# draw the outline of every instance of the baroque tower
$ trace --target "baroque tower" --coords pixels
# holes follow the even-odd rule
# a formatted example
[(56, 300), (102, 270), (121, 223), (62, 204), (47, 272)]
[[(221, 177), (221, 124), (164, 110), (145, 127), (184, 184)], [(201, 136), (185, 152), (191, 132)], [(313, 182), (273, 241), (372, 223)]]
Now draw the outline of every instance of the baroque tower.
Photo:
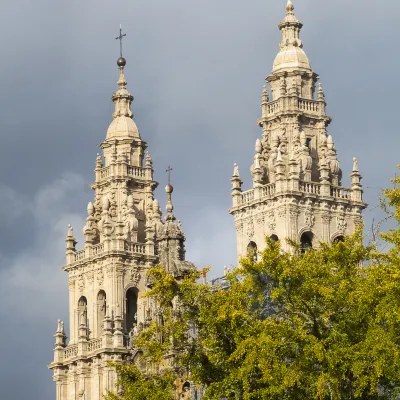
[(288, 251), (288, 245), (284, 239), (289, 238), (301, 243), (303, 249), (310, 247), (317, 247), (320, 242), (330, 243), (354, 232), (358, 226), (362, 224), (362, 212), (366, 205), (362, 199), (361, 177), (356, 158), (353, 159), (353, 169), (351, 175), (351, 188), (344, 188), (341, 183), (342, 175), (333, 138), (326, 132), (331, 119), (326, 113), (326, 100), (321, 84), (317, 84), (319, 77), (311, 68), (309, 60), (303, 49), (300, 33), (303, 24), (295, 17), (293, 2), (289, 0), (286, 7), (287, 13), (284, 19), (279, 25), (282, 35), (279, 52), (275, 59), (272, 72), (266, 79), (269, 89), (265, 85), (262, 94), (262, 116), (257, 122), (262, 129), (262, 138), (256, 140), (254, 161), (251, 167), (253, 185), (251, 190), (243, 191), (238, 167), (235, 163), (234, 172), (231, 180), (233, 205), (229, 212), (234, 216), (237, 235), (237, 250), (238, 258), (265, 248), (265, 236), (270, 237), (274, 240), (282, 239), (282, 247)]
[(84, 248), (78, 251), (72, 227), (69, 226), (66, 241), (66, 265), (62, 268), (68, 273), (69, 295), (69, 341), (68, 345), (63, 321), (59, 321), (55, 337), (54, 360), (50, 365), (56, 385), (56, 400), (101, 400), (108, 390), (117, 391), (115, 370), (108, 365), (108, 361), (121, 362), (127, 359), (135, 362), (140, 350), (132, 348), (132, 339), (158, 315), (157, 307), (153, 299), (141, 297), (150, 286), (146, 279), (146, 270), (160, 263), (172, 274), (178, 278), (196, 266), (185, 260), (185, 236), (173, 213), (172, 194), (173, 188), (169, 183), (166, 188), (168, 196), (166, 217), (163, 221), (159, 202), (154, 199), (154, 191), (158, 184), (153, 178), (153, 166), (150, 154), (145, 152), (147, 145), (142, 139), (131, 112), (132, 95), (128, 92), (124, 72), (126, 61), (121, 57), (117, 62), (120, 73), (117, 90), (112, 97), (115, 109), (105, 140), (101, 143), (102, 155), (97, 155), (95, 171), (95, 182), (90, 186), (94, 191), (94, 202), (88, 205), (86, 223), (83, 229), (84, 237)]

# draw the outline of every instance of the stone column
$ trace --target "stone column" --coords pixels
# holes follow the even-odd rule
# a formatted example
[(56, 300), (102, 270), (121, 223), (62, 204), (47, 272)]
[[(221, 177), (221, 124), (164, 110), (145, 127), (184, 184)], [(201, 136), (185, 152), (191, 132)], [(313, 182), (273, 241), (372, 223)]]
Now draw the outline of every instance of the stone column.
[(330, 243), (330, 228), (331, 216), (329, 212), (328, 211), (324, 211), (321, 216), (322, 224), (322, 242), (329, 243)]

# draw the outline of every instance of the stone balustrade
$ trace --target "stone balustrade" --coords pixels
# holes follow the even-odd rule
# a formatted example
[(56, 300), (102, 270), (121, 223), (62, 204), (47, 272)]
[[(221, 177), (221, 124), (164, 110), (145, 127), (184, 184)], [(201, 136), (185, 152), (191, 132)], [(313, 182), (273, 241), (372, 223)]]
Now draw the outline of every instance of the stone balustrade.
[(76, 357), (78, 354), (78, 345), (76, 344), (74, 345), (67, 346), (64, 350), (64, 354), (63, 355), (64, 360), (68, 360), (68, 359)]
[(299, 185), (300, 191), (306, 193), (319, 195), (321, 192), (321, 185), (317, 183), (301, 181)]
[(319, 113), (320, 109), (320, 102), (318, 101), (305, 99), (299, 98), (298, 101), (298, 107), (300, 111), (305, 111), (303, 112), (314, 114)]
[(254, 201), (254, 189), (253, 189), (246, 191), (241, 194), (241, 199), (240, 203), (247, 203), (252, 201), (253, 199)]
[(145, 244), (135, 243), (125, 243), (125, 250), (133, 253), (146, 254), (146, 246)]
[[(104, 242), (86, 248), (88, 249), (84, 249), (74, 252), (73, 255), (72, 262), (78, 262), (88, 258), (95, 257), (100, 255), (106, 252), (105, 246)], [(122, 251), (124, 250), (136, 254), (146, 254), (146, 244), (138, 243), (129, 243), (125, 242), (124, 246), (120, 247), (117, 242), (111, 241), (115, 244), (108, 249), (111, 251), (115, 250)]]
[[(319, 116), (325, 112), (325, 104), (319, 101), (310, 99), (298, 98), (289, 96), (285, 96), (273, 101), (268, 103), (263, 106), (263, 117), (269, 117), (274, 115), (280, 112), (291, 111), (298, 111), (303, 112), (307, 114), (317, 115)], [(261, 123), (262, 119), (257, 122)]]
[(339, 187), (332, 187), (331, 190), (331, 196), (336, 197), (334, 198), (349, 199), (349, 201), (352, 197), (352, 190)]
[(102, 338), (97, 338), (99, 339), (95, 339), (91, 340), (88, 342), (87, 351), (90, 353), (94, 351), (96, 351), (102, 348), (102, 344), (103, 340)]
[(276, 186), (275, 184), (267, 184), (261, 188), (261, 196), (264, 197), (270, 197), (275, 194)]
[[(125, 164), (112, 164), (100, 170), (100, 175), (101, 179), (105, 179), (115, 174), (120, 175), (136, 178), (145, 179), (146, 177), (146, 172), (148, 169), (143, 167), (127, 165)], [(113, 172), (113, 168), (114, 170), (116, 172)]]
[[(314, 182), (303, 181), (299, 181), (299, 192), (306, 194), (315, 195), (324, 195), (322, 184)], [(338, 199), (353, 200), (352, 189), (348, 189), (340, 187), (335, 187), (331, 186), (330, 191), (331, 196)], [(238, 199), (238, 205), (241, 205), (253, 202), (258, 199), (256, 196), (256, 189), (252, 189), (241, 193)], [(261, 187), (260, 198), (261, 200), (267, 198), (273, 197), (276, 193), (276, 184), (268, 184)]]

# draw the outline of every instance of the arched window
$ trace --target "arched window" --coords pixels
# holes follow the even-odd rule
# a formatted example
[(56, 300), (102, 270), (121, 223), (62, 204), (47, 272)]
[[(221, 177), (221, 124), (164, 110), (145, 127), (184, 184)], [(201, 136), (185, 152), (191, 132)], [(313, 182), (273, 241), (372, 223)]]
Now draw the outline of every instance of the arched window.
[(341, 242), (344, 242), (344, 236), (340, 235), (340, 236), (335, 237), (333, 241), (334, 244)]
[(304, 232), (301, 237), (300, 241), (301, 247), (301, 252), (304, 253), (305, 253), (305, 251), (312, 249), (313, 245), (312, 247), (313, 236), (312, 232)]
[(279, 240), (279, 239), (277, 235), (274, 234), (270, 236), (270, 238), (273, 244), (277, 243)]
[(249, 257), (251, 258), (255, 261), (257, 261), (257, 246), (255, 242), (251, 241), (248, 245), (247, 248), (247, 252)]
[(102, 290), (98, 293), (97, 298), (97, 328), (98, 326), (97, 335), (98, 337), (102, 335), (104, 327), (104, 319), (106, 315), (106, 293)]
[(126, 293), (126, 304), (125, 311), (126, 309), (125, 323), (125, 327), (127, 332), (129, 333), (137, 322), (137, 310), (138, 290), (135, 288), (129, 288)]

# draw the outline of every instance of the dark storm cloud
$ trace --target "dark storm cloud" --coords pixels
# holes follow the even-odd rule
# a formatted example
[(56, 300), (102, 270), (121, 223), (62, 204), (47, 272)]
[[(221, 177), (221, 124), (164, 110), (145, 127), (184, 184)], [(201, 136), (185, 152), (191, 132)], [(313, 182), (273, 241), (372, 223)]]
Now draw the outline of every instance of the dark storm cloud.
[[(270, 72), (281, 38), (276, 26), (283, 17), (285, 0), (255, 0), (249, 3), (237, 0), (175, 0), (117, 1), (95, 0), (60, 2), (49, 0), (18, 0), (3, 4), (0, 27), (0, 141), (0, 235), (2, 242), (0, 249), (0, 384), (2, 400), (54, 399), (54, 387), (46, 367), (52, 358), (52, 344), (57, 318), (67, 319), (67, 277), (61, 270), (64, 260), (64, 239), (67, 224), (72, 223), (80, 239), (87, 202), (92, 198), (87, 186), (92, 180), (97, 146), (104, 138), (112, 113), (111, 94), (116, 89), (118, 45), (114, 40), (121, 22), (128, 35), (125, 44), (128, 86), (136, 98), (133, 109), (142, 136), (149, 144), (160, 186), (157, 196), (164, 205), (165, 166), (173, 164), (174, 204), (187, 236), (188, 257), (200, 266), (214, 265), (213, 275), (219, 275), (224, 265), (236, 262), (233, 219), (226, 212), (230, 205), (230, 179), (234, 162), (238, 162), (246, 188), (251, 184), (249, 169), (254, 153), (254, 142), (261, 133), (254, 122), (260, 113), (260, 96), (264, 79)], [(378, 193), (374, 186), (387, 186), (398, 162), (397, 105), (399, 57), (396, 49), (398, 2), (394, 0), (382, 2), (362, 0), (296, 0), (296, 13), (305, 25), (301, 36), (314, 70), (321, 75), (328, 103), (328, 111), (334, 118), (330, 131), (335, 140), (347, 183), (353, 155), (358, 157), (368, 202), (375, 206)], [(367, 226), (380, 215), (373, 206), (366, 212)]]

